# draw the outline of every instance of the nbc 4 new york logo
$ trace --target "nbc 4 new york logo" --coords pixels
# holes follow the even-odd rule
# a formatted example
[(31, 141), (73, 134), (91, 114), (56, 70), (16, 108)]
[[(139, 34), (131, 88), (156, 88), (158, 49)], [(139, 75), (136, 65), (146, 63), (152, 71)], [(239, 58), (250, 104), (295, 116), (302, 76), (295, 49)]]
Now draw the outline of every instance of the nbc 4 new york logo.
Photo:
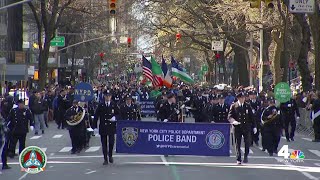
[(305, 156), (303, 152), (299, 150), (294, 150), (291, 152), (289, 152), (289, 146), (287, 145), (283, 145), (281, 149), (280, 149), (278, 153), (278, 157), (282, 157), (285, 158), (277, 161), (284, 162), (303, 162), (303, 161), (305, 158)]

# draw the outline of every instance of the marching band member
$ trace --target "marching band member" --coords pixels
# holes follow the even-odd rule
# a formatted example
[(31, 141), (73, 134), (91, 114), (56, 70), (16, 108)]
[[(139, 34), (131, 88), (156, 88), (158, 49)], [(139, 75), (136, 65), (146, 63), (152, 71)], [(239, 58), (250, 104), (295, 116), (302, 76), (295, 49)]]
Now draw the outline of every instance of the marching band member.
[[(85, 121), (83, 120), (79, 123), (80, 124), (74, 125), (69, 124), (68, 128), (71, 140), (72, 147), (71, 152), (71, 154), (80, 153), (83, 148), (84, 141), (85, 139), (85, 135), (84, 137), (86, 130)], [(75, 117), (81, 113), (81, 112), (84, 113), (84, 109), (83, 108), (79, 106), (79, 101), (75, 100), (73, 100), (73, 102), (72, 107), (71, 107), (66, 111), (65, 118), (67, 123), (75, 119)]]
[(243, 93), (239, 93), (237, 96), (238, 101), (231, 105), (228, 117), (229, 122), (234, 125), (234, 130), (236, 146), (236, 150), (237, 164), (241, 164), (242, 159), (241, 158), (241, 152), (240, 148), (241, 146), (242, 136), (244, 137), (245, 147), (244, 159), (243, 162), (247, 164), (248, 160), (249, 149), (251, 142), (251, 133), (252, 129), (251, 128), (253, 127), (254, 134), (257, 133), (257, 130), (253, 116), (252, 110), (249, 104), (245, 103), (245, 97)]
[(113, 156), (112, 158), (115, 140), (116, 128), (116, 117), (119, 113), (119, 110), (117, 104), (111, 100), (112, 96), (109, 90), (108, 90), (104, 92), (104, 98), (105, 98), (104, 102), (99, 104), (96, 110), (94, 117), (92, 128), (94, 129), (95, 133), (97, 133), (98, 129), (97, 130), (98, 124), (97, 125), (99, 119), (99, 133), (101, 137), (102, 148), (104, 157), (104, 161), (103, 165), (107, 165), (109, 163), (107, 162), (113, 163)]
[(171, 93), (166, 97), (168, 98), (166, 102), (165, 103), (160, 105), (159, 111), (160, 112), (158, 113), (162, 115), (159, 117), (163, 118), (161, 120), (164, 122), (180, 122), (181, 116), (180, 111), (176, 103), (175, 95), (172, 93)]
[(123, 120), (135, 120), (133, 121), (141, 120), (141, 118), (137, 104), (133, 103), (132, 101), (132, 97), (129, 95), (127, 95), (126, 98), (126, 102), (120, 106), (120, 119)]
[(261, 121), (263, 128), (263, 140), (266, 148), (270, 156), (273, 156), (273, 153), (277, 153), (278, 145), (280, 141), (282, 126), (282, 124), (280, 116), (280, 111), (275, 105), (275, 99), (272, 97), (267, 98), (269, 105), (262, 113), (261, 117)]

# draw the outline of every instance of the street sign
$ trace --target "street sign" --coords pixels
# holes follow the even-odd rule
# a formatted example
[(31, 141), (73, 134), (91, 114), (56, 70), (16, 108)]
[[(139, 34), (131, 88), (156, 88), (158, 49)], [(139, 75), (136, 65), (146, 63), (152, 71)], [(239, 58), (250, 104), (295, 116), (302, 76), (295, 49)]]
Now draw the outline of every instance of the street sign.
[(91, 101), (94, 97), (94, 92), (92, 86), (88, 83), (80, 82), (82, 83), (79, 83), (75, 86), (74, 99), (79, 101), (84, 102)]
[(288, 8), (291, 13), (314, 13), (315, 5), (315, 0), (289, 0), (289, 6)]
[(274, 91), (276, 101), (277, 99), (280, 103), (284, 103), (289, 101), (291, 97), (291, 90), (289, 84), (284, 82), (281, 82), (276, 85)]
[(35, 71), (35, 66), (29, 66), (27, 72), (28, 70), (28, 75), (34, 75)]
[(64, 47), (65, 45), (65, 37), (63, 36), (58, 36), (54, 38), (53, 38), (50, 43), (50, 46), (55, 47)]
[(202, 67), (202, 71), (205, 72), (209, 71), (208, 70), (208, 66), (207, 65), (203, 65)]
[(222, 40), (220, 41), (212, 41), (212, 50), (217, 51), (223, 51), (224, 42)]

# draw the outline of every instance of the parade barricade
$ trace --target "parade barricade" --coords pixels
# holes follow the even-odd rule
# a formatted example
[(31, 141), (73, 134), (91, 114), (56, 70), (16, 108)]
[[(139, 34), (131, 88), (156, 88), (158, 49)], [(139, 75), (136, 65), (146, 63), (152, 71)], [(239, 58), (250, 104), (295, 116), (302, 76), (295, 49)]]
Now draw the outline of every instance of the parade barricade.
[(155, 108), (154, 101), (152, 100), (143, 100), (145, 101), (140, 101), (139, 103), (141, 110), (141, 115), (151, 115), (155, 114)]
[(134, 121), (117, 121), (117, 145), (116, 149), (117, 153), (142, 154), (174, 155), (188, 155), (211, 156), (230, 156), (230, 124), (215, 124), (175, 123), (150, 122)]

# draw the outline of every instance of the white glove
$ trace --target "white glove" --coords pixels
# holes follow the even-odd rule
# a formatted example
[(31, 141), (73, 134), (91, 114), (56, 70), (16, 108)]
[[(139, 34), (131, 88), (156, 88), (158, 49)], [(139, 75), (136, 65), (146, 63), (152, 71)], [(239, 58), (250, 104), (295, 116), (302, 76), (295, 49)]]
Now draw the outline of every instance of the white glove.
[(99, 132), (97, 128), (96, 128), (92, 131), (94, 131), (94, 134), (98, 134)]
[(295, 119), (299, 120), (301, 118), (299, 116)]
[(116, 119), (114, 115), (113, 117), (109, 120), (113, 122), (117, 120)]
[(256, 134), (257, 132), (257, 128), (253, 128), (253, 133)]
[(34, 130), (34, 126), (30, 126), (30, 131), (33, 131)]
[(92, 119), (94, 119), (94, 116), (91, 116)]
[(211, 121), (211, 123), (216, 123), (213, 121)]
[(231, 124), (236, 125), (240, 125), (241, 123), (237, 121), (233, 121), (233, 123)]
[(91, 128), (87, 128), (88, 133), (89, 132), (93, 132), (94, 130)]
[(168, 122), (168, 119), (164, 119), (163, 123), (164, 122)]
[(184, 109), (185, 107), (184, 103), (180, 108), (180, 109)]

